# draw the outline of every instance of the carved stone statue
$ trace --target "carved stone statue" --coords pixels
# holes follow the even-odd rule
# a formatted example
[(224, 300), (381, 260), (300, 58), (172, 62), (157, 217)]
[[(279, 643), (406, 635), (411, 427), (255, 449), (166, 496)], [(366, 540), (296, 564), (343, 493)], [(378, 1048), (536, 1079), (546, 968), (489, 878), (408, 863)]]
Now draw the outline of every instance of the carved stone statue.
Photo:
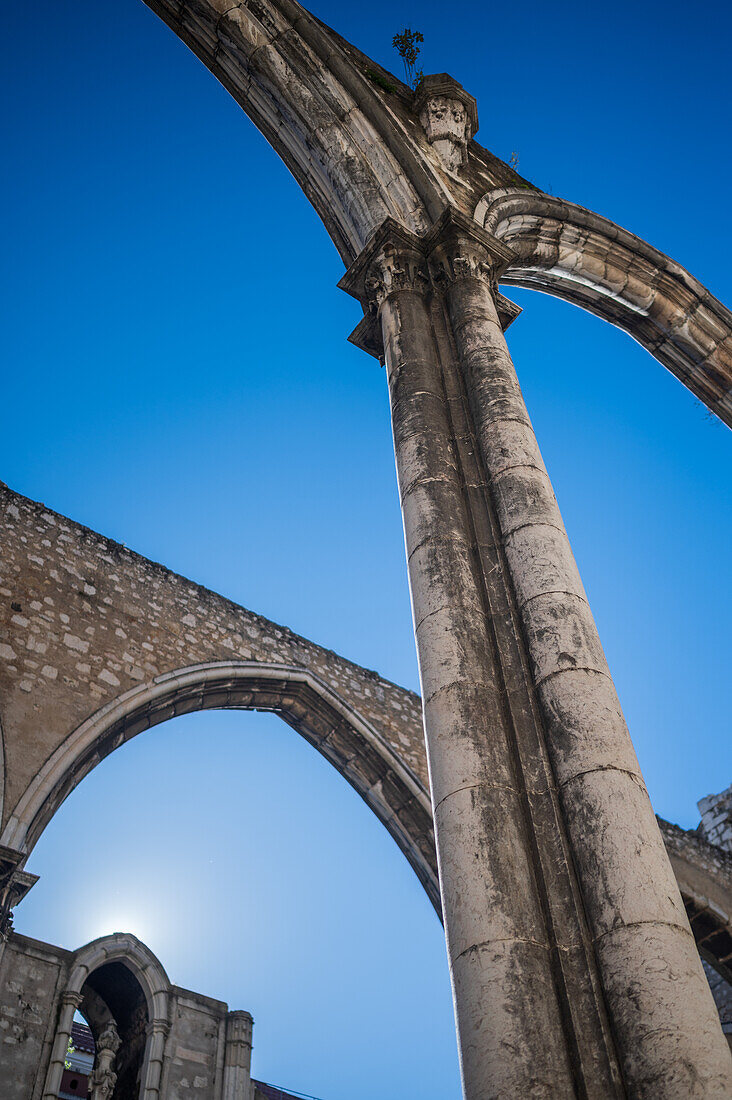
[(96, 1061), (89, 1083), (91, 1100), (111, 1100), (116, 1085), (117, 1075), (112, 1068), (120, 1045), (120, 1039), (114, 1024), (109, 1022), (99, 1036), (96, 1042)]

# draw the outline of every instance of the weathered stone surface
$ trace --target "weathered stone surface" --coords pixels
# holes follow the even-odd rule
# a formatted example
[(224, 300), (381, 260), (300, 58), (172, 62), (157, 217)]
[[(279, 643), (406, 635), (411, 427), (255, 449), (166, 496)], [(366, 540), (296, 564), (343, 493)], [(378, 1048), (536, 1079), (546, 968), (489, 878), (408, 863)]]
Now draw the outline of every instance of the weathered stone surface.
[(732, 984), (721, 975), (707, 962), (703, 961), (704, 969), (717, 1006), (723, 1031), (727, 1037), (728, 1042), (732, 1048)]
[(576, 205), (529, 188), (513, 187), (489, 190), (476, 205), (475, 220), (511, 247), (517, 256), (501, 277), (505, 284), (543, 291), (574, 303), (628, 332), (727, 424), (732, 425), (732, 314), (696, 278), (655, 248), (601, 216)]
[[(27, 852), (63, 798), (97, 762), (128, 738), (171, 716), (209, 707), (241, 707), (276, 711), (334, 763), (403, 843), (406, 852), (436, 903), (436, 866), (429, 866), (399, 821), (403, 808), (420, 817), (430, 832), (420, 698), (270, 622), (1, 486), (0, 491), (0, 629), (8, 651), (0, 666), (0, 721), (3, 733), (3, 844)], [(385, 793), (390, 778), (399, 796)]]
[[(426, 78), (416, 95), (291, 0), (150, 0), (150, 4), (214, 72), (293, 171), (350, 269), (342, 284), (361, 301), (365, 314), (351, 339), (386, 362), (423, 692), (426, 739), (466, 1096), (585, 1096), (714, 1097), (728, 1094), (730, 1063), (703, 975), (503, 336), (518, 311), (498, 292), (498, 280), (558, 294), (626, 329), (721, 417), (732, 420), (732, 315), (693, 278), (660, 252), (591, 212), (543, 195), (471, 139), (478, 124), (474, 100), (446, 74)], [(435, 865), (416, 697), (4, 490), (6, 551), (3, 563), (0, 704), (3, 734), (2, 838), (11, 869), (2, 885), (5, 908), (26, 854), (61, 801), (95, 763), (129, 737), (173, 715), (216, 705), (275, 710), (332, 761), (384, 821), (437, 904)], [(666, 829), (666, 840), (698, 947), (724, 978), (731, 957), (727, 885), (712, 853), (690, 858), (691, 842)], [(152, 1096), (159, 1093), (167, 1031), (156, 1016), (148, 1050)], [(61, 1002), (62, 1019), (69, 1021), (78, 995), (72, 988)], [(720, 815), (707, 822), (710, 837), (727, 841)], [(62, 1028), (50, 1054), (52, 1068), (63, 1064)], [(201, 1074), (180, 1081), (180, 1089), (209, 1087)]]
[[(188, 1100), (193, 1094), (201, 1100), (252, 1100), (250, 1069), (253, 1020), (248, 1012), (230, 1012), (224, 1003), (172, 985), (157, 958), (132, 935), (117, 933), (71, 952), (16, 934), (11, 935), (0, 958), (0, 1075), (8, 1100), (57, 1100), (73, 1013), (80, 1007), (93, 1031), (97, 1053), (94, 1079), (101, 1085), (105, 1074), (122, 1084), (126, 1054), (136, 1041), (123, 1020), (112, 1015), (123, 1004), (131, 981), (138, 983), (143, 997), (140, 1040), (144, 1049), (137, 1052), (142, 1068), (142, 1093), (146, 1100)], [(125, 970), (113, 976), (113, 966)], [(102, 1090), (93, 1096), (112, 1096)], [(104, 991), (115, 994), (108, 1002)]]
[[(514, 611), (484, 474), (475, 456), (474, 433), (438, 305), (430, 306), (431, 289), (413, 255), (421, 246), (387, 223), (345, 279), (347, 290), (368, 295), (376, 288), (391, 399), (393, 428), (424, 702), (424, 714), (449, 958), (452, 969), (466, 1096), (523, 1095), (539, 1080), (552, 1081), (555, 1096), (573, 1095), (575, 1074), (590, 1097), (615, 1095), (618, 1083), (605, 1017), (587, 950), (587, 934), (559, 817), (555, 785), (537, 728), (523, 651), (515, 633)], [(493, 282), (494, 266), (462, 249), (455, 254), (444, 251), (441, 236), (431, 236), (426, 247), (433, 286), (481, 271)], [(521, 1012), (504, 1011), (529, 986), (535, 990), (537, 1014), (558, 1021), (555, 1032), (525, 1031)], [(584, 966), (558, 952), (558, 943), (580, 945)], [(565, 1009), (568, 989), (570, 1003), (585, 1003), (582, 1019)], [(497, 247), (498, 263), (509, 258)]]
[(701, 818), (699, 830), (708, 842), (732, 852), (732, 786), (718, 794), (706, 796), (698, 802)]
[[(259, 656), (291, 662), (296, 651), (300, 669), (312, 670), (346, 697), (361, 709), (369, 702), (369, 720), (417, 776), (427, 775), (419, 704), (414, 696), (195, 585), (16, 494), (3, 489), (3, 546), (8, 553), (3, 578), (3, 629), (13, 633), (12, 658), (3, 660), (1, 710), (6, 753), (17, 734), (3, 706), (10, 697), (27, 701), (29, 715), (53, 713), (59, 680), (41, 676), (23, 662), (36, 660), (26, 642), (63, 655), (53, 660), (63, 686), (67, 726), (56, 732), (63, 742), (65, 729), (87, 713), (74, 710), (74, 699), (98, 702), (90, 693), (94, 669), (106, 667), (103, 655), (119, 664), (120, 688), (104, 685), (100, 710), (114, 705), (115, 692), (131, 687), (117, 647), (151, 664), (167, 652), (172, 662), (212, 656), (242, 657), (231, 645), (247, 646), (249, 672)], [(395, 837), (408, 849), (420, 852), (423, 869), (436, 867), (430, 816), (417, 798), (392, 778), (375, 746), (362, 741), (357, 757), (353, 755), (353, 728), (342, 718), (334, 725), (318, 695), (299, 695), (280, 667), (279, 680), (235, 680), (228, 665), (221, 678), (202, 685), (199, 671), (189, 684), (181, 673), (160, 681), (161, 697), (151, 700), (83, 764), (87, 769), (124, 739), (173, 714), (203, 706), (262, 705), (275, 708), (368, 792), (366, 799), (393, 832), (395, 808), (406, 838)], [(449, 789), (442, 772), (448, 761), (456, 789), (492, 788), (510, 795), (514, 780), (505, 768), (506, 750), (495, 740), (501, 717), (497, 712), (486, 726), (494, 732), (480, 744), (470, 734), (470, 720), (480, 697), (490, 697), (489, 684), (451, 685), (433, 695), (431, 702), (435, 740), (433, 779), (436, 791)], [(664, 824), (664, 836), (700, 948), (720, 968), (732, 948), (728, 930), (732, 903), (731, 856), (690, 834)], [(576, 740), (589, 721), (575, 690), (564, 700), (553, 699), (563, 749), (560, 779), (601, 767), (612, 754), (611, 723), (621, 720), (613, 692), (594, 718), (597, 735), (583, 758)], [(477, 901), (466, 908), (471, 919), (481, 919), (480, 895), (490, 885), (475, 877), (466, 891), (466, 900), (477, 890)], [(90, 639), (85, 657), (67, 643), (66, 636)], [(509, 814), (494, 827), (503, 844)], [(219, 631), (231, 644), (211, 652)], [(56, 803), (52, 789), (43, 819), (52, 814)], [(30, 692), (21, 692), (20, 682), (33, 673)], [(147, 637), (155, 637), (154, 652), (142, 646)], [(567, 944), (573, 942), (568, 925), (561, 927)], [(430, 891), (436, 897), (436, 875), (433, 869)], [(538, 774), (531, 781), (533, 789), (542, 789)]]
[[(427, 75), (417, 94), (292, 0), (263, 0), (256, 4), (218, 0), (145, 0), (224, 85), (285, 162), (313, 204), (346, 264), (351, 264), (387, 216), (419, 235), (426, 234), (447, 205), (461, 211), (512, 247), (514, 258), (500, 277), (504, 283), (542, 290), (573, 302), (628, 331), (726, 423), (732, 423), (732, 315), (698, 280), (650, 245), (598, 215), (540, 191), (474, 140), (478, 113), (472, 96), (447, 74)], [(430, 97), (439, 116), (429, 118)], [(456, 122), (454, 112), (462, 106), (465, 114)]]
[[(393, 430), (424, 703), (424, 717), (448, 950), (453, 975), (466, 1097), (484, 1096), (488, 1081), (503, 1082), (495, 1095), (521, 1094), (527, 1089), (526, 1065), (553, 1078), (555, 1095), (572, 1094), (560, 1067), (559, 1048), (571, 1053), (571, 1073), (587, 1095), (677, 1096), (680, 1083), (696, 1082), (689, 1096), (722, 1096), (730, 1076), (729, 1058), (687, 920), (647, 795), (555, 500), (533, 433), (497, 314), (495, 285), (512, 254), (456, 211), (448, 211), (423, 241), (387, 220), (341, 283), (380, 322), (391, 400)], [(506, 1023), (502, 1049), (478, 1034), (500, 1016), (501, 997), (520, 999), (517, 984), (531, 984), (547, 998), (542, 1011), (557, 1019), (557, 1049), (523, 1036), (525, 1063), (500, 1064), (507, 1048), (519, 1049), (519, 1034)], [(513, 968), (498, 981), (483, 965), (486, 947), (513, 942)], [(635, 983), (642, 985), (643, 1028), (626, 1002)], [(660, 980), (670, 942), (675, 980)], [(654, 1046), (656, 1028), (663, 1028), (668, 1041)]]

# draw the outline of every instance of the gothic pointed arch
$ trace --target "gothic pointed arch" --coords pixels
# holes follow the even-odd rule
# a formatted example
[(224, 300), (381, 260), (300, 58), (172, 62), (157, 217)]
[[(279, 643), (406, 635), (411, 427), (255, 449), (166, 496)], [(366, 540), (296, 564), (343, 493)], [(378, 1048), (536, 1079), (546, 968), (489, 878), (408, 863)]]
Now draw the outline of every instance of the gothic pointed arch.
[(173, 670), (126, 692), (100, 708), (71, 732), (40, 768), (5, 826), (1, 843), (12, 849), (29, 853), (62, 802), (77, 785), (106, 756), (135, 735), (173, 717), (204, 709), (243, 709), (275, 712), (319, 751), (356, 790), (395, 839), (439, 913), (439, 893), (429, 797), (423, 785), (384, 738), (357, 710), (321, 678), (307, 669), (264, 662), (222, 661)]
[(507, 285), (542, 291), (581, 307), (627, 332), (725, 422), (732, 425), (732, 313), (689, 272), (647, 243), (612, 222), (580, 206), (530, 189), (504, 188), (491, 191), (481, 198), (473, 214), (477, 223), (510, 247), (516, 255), (500, 278)]
[(440, 153), (424, 109), (426, 84), (417, 94), (293, 0), (238, 0), (146, 0), (147, 4), (202, 61), (236, 100), (288, 167), (314, 207), (346, 265), (350, 265), (388, 218), (422, 238), (448, 206), (464, 211), (516, 253), (500, 282), (542, 291), (575, 303), (628, 332), (727, 424), (732, 424), (732, 315), (696, 278), (663, 253), (605, 218), (572, 203), (544, 194), (472, 139), (477, 127), (475, 100), (445, 74), (426, 78), (435, 94), (455, 96), (467, 107), (460, 168)]
[(371, 233), (390, 215), (417, 232), (425, 230), (447, 200), (443, 184), (420, 153), (418, 140), (409, 130), (410, 89), (351, 46), (297, 3), (286, 0), (265, 0), (261, 3), (233, 3), (228, 0), (146, 0), (148, 6), (185, 42), (237, 101), (294, 175), (323, 222), (346, 264), (359, 253)]
[(130, 933), (115, 933), (95, 940), (74, 952), (67, 981), (59, 997), (58, 1023), (43, 1094), (44, 1100), (56, 1100), (58, 1094), (75, 1011), (91, 1006), (96, 1025), (95, 1041), (99, 1058), (105, 1060), (106, 1088), (114, 1090), (110, 1096), (139, 1094), (145, 1100), (159, 1100), (166, 1041), (170, 1030), (171, 984), (161, 963), (148, 947)]

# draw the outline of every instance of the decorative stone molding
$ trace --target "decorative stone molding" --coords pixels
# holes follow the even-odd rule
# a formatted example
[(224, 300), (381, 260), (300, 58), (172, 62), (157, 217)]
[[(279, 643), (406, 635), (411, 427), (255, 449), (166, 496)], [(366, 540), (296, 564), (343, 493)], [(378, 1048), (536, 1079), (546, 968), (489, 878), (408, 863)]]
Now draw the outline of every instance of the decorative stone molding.
[(434, 74), (423, 77), (415, 96), (414, 108), (418, 114), (428, 140), (438, 154), (443, 165), (449, 172), (456, 173), (467, 160), (467, 145), (478, 129), (477, 105), (475, 100), (460, 84), (447, 74)]
[(145, 1024), (145, 1032), (147, 1037), (152, 1037), (159, 1034), (166, 1040), (170, 1032), (170, 1022), (166, 1019), (156, 1018)]
[(521, 312), (521, 308), (501, 294), (498, 288), (498, 278), (515, 259), (515, 252), (488, 232), (476, 232), (476, 223), (456, 209), (448, 208), (426, 238), (432, 281), (435, 286), (445, 289), (449, 284), (463, 278), (478, 278), (489, 284), (503, 330), (505, 331)]
[(433, 282), (438, 285), (464, 278), (480, 278), (495, 287), (498, 277), (516, 257), (512, 249), (478, 226), (473, 220), (454, 208), (447, 208), (426, 237), (424, 246), (429, 259), (430, 270)]
[(376, 358), (383, 359), (383, 346), (379, 316), (380, 307), (391, 293), (407, 290), (425, 294), (430, 290), (430, 279), (423, 240), (415, 235), (391, 218), (387, 218), (372, 236), (367, 245), (339, 282), (338, 286), (361, 302), (365, 315), (348, 340)]
[(375, 314), (382, 303), (390, 293), (399, 290), (425, 291), (429, 283), (429, 276), (423, 257), (416, 251), (408, 247), (399, 247), (399, 241), (389, 241), (380, 252), (371, 266), (363, 284), (367, 295), (367, 308), (369, 313)]
[(238, 1046), (252, 1048), (253, 1018), (249, 1012), (242, 1010), (228, 1012), (226, 1034), (227, 1052), (226, 1056), (227, 1064), (235, 1062), (232, 1053)]
[(251, 1080), (250, 1073), (252, 1042), (253, 1019), (250, 1013), (240, 1010), (227, 1013), (222, 1100), (249, 1100), (251, 1093)]

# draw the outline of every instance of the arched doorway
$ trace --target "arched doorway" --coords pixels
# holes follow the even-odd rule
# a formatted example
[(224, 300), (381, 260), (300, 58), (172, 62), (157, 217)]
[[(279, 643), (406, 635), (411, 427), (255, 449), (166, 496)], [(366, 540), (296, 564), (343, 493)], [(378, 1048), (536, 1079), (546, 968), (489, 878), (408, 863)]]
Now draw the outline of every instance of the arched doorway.
[(170, 1026), (168, 1006), (170, 983), (161, 965), (149, 949), (132, 935), (118, 933), (90, 943), (76, 952), (67, 986), (61, 995), (58, 1023), (43, 1096), (44, 1100), (57, 1100), (60, 1093), (75, 1013), (81, 1012), (88, 1021), (94, 1038), (95, 1060), (89, 1083), (91, 1100), (158, 1100), (165, 1042)]

